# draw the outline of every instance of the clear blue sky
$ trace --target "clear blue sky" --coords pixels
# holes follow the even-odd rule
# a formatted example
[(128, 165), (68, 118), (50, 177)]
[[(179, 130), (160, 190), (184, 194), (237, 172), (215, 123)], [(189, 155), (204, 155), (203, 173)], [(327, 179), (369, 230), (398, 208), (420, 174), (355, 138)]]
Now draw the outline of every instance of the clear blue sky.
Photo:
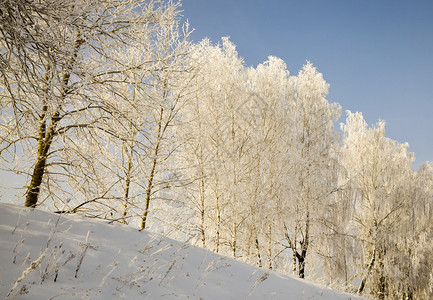
[(370, 125), (381, 119), (386, 121), (387, 136), (400, 142), (409, 142), (409, 152), (415, 152), (416, 157), (415, 168), (425, 161), (433, 161), (433, 0), (418, 1), (382, 0), (231, 0), (182, 0), (183, 15), (195, 30), (191, 38), (196, 42), (207, 37), (217, 44), (223, 36), (228, 36), (236, 44), (239, 55), (243, 57), (247, 66), (254, 66), (266, 60), (269, 55), (280, 57), (285, 61), (291, 73), (296, 75), (306, 60), (310, 60), (324, 76), (327, 82), (331, 85), (328, 101), (340, 103), (343, 110), (360, 111)]

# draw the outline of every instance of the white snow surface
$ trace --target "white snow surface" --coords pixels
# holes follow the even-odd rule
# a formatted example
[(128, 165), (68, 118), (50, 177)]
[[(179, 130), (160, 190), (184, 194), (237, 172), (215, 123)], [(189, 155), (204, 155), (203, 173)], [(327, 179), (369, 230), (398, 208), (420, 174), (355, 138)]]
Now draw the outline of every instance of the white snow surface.
[[(212, 252), (145, 231), (140, 232), (134, 228), (119, 224), (109, 224), (105, 221), (91, 219), (75, 215), (60, 215), (8, 204), (0, 204), (0, 299), (9, 299), (314, 299), (331, 300), (365, 299), (360, 297), (339, 292), (307, 281), (289, 277), (272, 271), (248, 265), (230, 258), (218, 255)], [(37, 266), (31, 272), (27, 272), (32, 263)], [(22, 280), (15, 284), (21, 276)]]

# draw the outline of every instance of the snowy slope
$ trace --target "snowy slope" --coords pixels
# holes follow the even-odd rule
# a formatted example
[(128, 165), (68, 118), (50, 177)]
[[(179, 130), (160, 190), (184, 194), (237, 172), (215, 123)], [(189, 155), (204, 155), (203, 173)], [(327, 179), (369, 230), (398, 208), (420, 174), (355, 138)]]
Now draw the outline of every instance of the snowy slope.
[[(0, 298), (4, 299), (10, 292), (9, 299), (327, 299), (362, 299), (355, 296), (338, 292), (304, 281), (281, 275), (277, 273), (247, 265), (229, 258), (220, 256), (205, 250), (185, 244), (160, 236), (118, 224), (111, 225), (106, 222), (88, 219), (79, 216), (59, 215), (7, 204), (0, 204)], [(31, 272), (29, 268), (32, 264), (35, 268)]]

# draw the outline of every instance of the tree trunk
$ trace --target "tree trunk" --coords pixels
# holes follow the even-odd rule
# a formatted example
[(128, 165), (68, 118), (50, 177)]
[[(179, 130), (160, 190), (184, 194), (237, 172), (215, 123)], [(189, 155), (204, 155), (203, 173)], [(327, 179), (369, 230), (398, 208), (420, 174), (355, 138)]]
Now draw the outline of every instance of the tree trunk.
[(299, 255), (298, 258), (299, 272), (298, 274), (299, 278), (304, 279), (305, 277), (305, 257), (303, 255)]
[(237, 227), (235, 222), (233, 222), (233, 226), (232, 243), (232, 253), (234, 258), (236, 258), (236, 254), (237, 240)]
[(132, 161), (133, 159), (133, 146), (129, 144), (129, 149), (125, 149), (130, 151), (131, 152), (127, 153), (128, 161), (126, 172), (126, 179), (124, 193), (123, 211), (122, 216), (121, 222), (125, 224), (127, 224), (127, 220), (126, 220), (128, 209), (129, 198), (131, 179)]
[(262, 262), (260, 253), (259, 244), (258, 237), (256, 237), (255, 242), (256, 249), (257, 253), (257, 263), (258, 267), (262, 267)]
[(309, 216), (309, 212), (307, 209), (305, 228), (305, 234), (303, 239), (301, 243), (301, 254), (297, 253), (298, 262), (299, 266), (299, 278), (305, 279), (305, 260), (306, 258), (309, 245), (309, 220), (310, 222)]
[[(203, 156), (204, 158), (203, 150), (203, 146), (201, 142), (199, 145), (199, 155), (200, 177), (200, 216), (201, 220), (200, 229), (202, 245), (203, 249), (206, 247), (205, 224), (205, 178), (204, 165)], [(196, 113), (198, 117), (199, 123), (198, 121), (199, 133), (200, 139), (203, 139), (201, 115), (200, 112), (200, 108), (199, 103), (198, 96), (196, 93), (195, 97), (196, 103)], [(197, 80), (196, 83), (197, 86)]]
[(363, 278), (360, 285), (357, 293), (361, 295), (365, 287), (366, 281), (371, 272), (375, 262), (376, 256), (376, 246), (375, 244), (373, 251), (372, 257), (370, 262), (368, 266), (367, 272)]
[(39, 141), (38, 146), (38, 152), (35, 165), (31, 179), (31, 183), (30, 183), (26, 197), (25, 206), (30, 207), (36, 207), (40, 191), (40, 188), (45, 170), (46, 165), (47, 153), (49, 148), (49, 144), (47, 144), (43, 141)]
[(268, 244), (267, 255), (268, 269), (272, 270), (272, 241), (271, 237), (272, 231), (272, 227), (271, 223), (269, 223), (268, 230)]
[(201, 229), (200, 227), (201, 235), (202, 247), (205, 248), (206, 246), (205, 227), (205, 183), (203, 166), (203, 162), (201, 162), (201, 191), (200, 189), (201, 207), (200, 213), (201, 221)]
[(220, 197), (218, 191), (219, 186), (218, 181), (218, 176), (216, 179), (215, 195), (216, 199), (216, 204), (217, 220), (216, 237), (216, 241), (215, 252), (219, 254), (220, 238), (221, 220), (221, 213), (220, 202)]
[(217, 222), (216, 239), (216, 253), (220, 252), (219, 251), (220, 241), (220, 237), (221, 219), (221, 214), (219, 204), (219, 198), (218, 196), (216, 200), (217, 202)]
[[(156, 155), (153, 160), (148, 183), (146, 190), (145, 207), (142, 218), (141, 226), (141, 230), (145, 230), (146, 224), (151, 198), (151, 193), (153, 188), (153, 184), (154, 174), (157, 162), (157, 160)], [(157, 151), (156, 149), (155, 154)]]
[(345, 283), (345, 287), (349, 286), (348, 285), (348, 272), (347, 263), (346, 254), (345, 252), (343, 257), (344, 259), (344, 269)]
[(141, 225), (141, 229), (139, 230), (144, 230), (146, 226), (146, 223), (149, 209), (150, 205), (151, 197), (153, 186), (154, 175), (157, 163), (157, 159), (159, 152), (159, 148), (162, 137), (162, 125), (164, 109), (162, 106), (160, 112), (160, 117), (158, 122), (157, 139), (154, 151), (154, 155), (150, 172), (147, 186), (146, 191), (145, 208), (143, 213)]
[(293, 267), (292, 272), (293, 270), (293, 275), (297, 275), (297, 243), (296, 239), (297, 233), (297, 225), (295, 225), (294, 238), (293, 242), (291, 243), (292, 255)]
[(45, 112), (47, 109), (46, 105), (43, 109), (44, 112), (41, 117), (41, 121), (39, 129), (38, 148), (37, 156), (35, 165), (26, 197), (25, 206), (30, 207), (36, 207), (40, 193), (40, 189), (46, 167), (47, 156), (53, 140), (55, 132), (55, 128), (58, 121), (59, 113), (55, 112), (51, 118), (51, 123), (47, 132), (46, 127)]
[(385, 252), (381, 246), (382, 249), (379, 251), (378, 256), (378, 267), (379, 271), (378, 290), (378, 298), (382, 300), (384, 300), (386, 297), (386, 286), (387, 284), (386, 279), (384, 273), (384, 268), (383, 257), (385, 254)]

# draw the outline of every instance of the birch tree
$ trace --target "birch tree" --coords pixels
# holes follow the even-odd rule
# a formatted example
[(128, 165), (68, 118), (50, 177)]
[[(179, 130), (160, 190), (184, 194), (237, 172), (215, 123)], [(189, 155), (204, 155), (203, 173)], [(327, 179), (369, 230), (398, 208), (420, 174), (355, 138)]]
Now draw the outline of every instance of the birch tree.
[[(184, 124), (181, 129), (186, 141), (182, 156), (187, 159), (190, 166), (186, 175), (192, 183), (189, 187), (189, 198), (192, 203), (186, 204), (198, 214), (196, 227), (200, 233), (201, 246), (213, 247), (216, 252), (220, 252), (223, 244), (229, 246), (232, 254), (236, 252), (237, 231), (243, 218), (235, 218), (235, 207), (229, 207), (239, 205), (238, 172), (242, 150), (239, 146), (245, 138), (239, 129), (239, 122), (236, 118), (236, 110), (245, 98), (246, 73), (244, 68), (242, 59), (238, 57), (234, 44), (224, 37), (221, 45), (213, 46), (208, 39), (201, 42), (195, 46), (190, 59), (196, 62), (198, 67), (192, 86), (192, 101), (186, 106)], [(206, 235), (212, 237), (207, 240)]]
[(334, 125), (340, 114), (340, 108), (338, 104), (330, 104), (325, 97), (328, 92), (329, 85), (325, 82), (322, 75), (308, 62), (293, 80), (294, 95), (289, 117), (293, 118), (291, 137), (291, 146), (287, 151), (288, 161), (287, 184), (289, 185), (285, 209), (288, 213), (283, 220), (283, 224), (286, 240), (293, 256), (293, 271), (301, 278), (305, 278), (305, 264), (312, 242), (312, 238), (316, 232), (318, 221), (322, 217), (320, 209), (329, 199), (336, 186), (333, 164), (335, 160), (333, 153), (337, 138)]
[(274, 268), (274, 259), (281, 251), (281, 247), (278, 243), (279, 223), (275, 216), (279, 214), (280, 204), (284, 177), (286, 140), (283, 136), (287, 133), (286, 102), (293, 94), (290, 85), (289, 72), (283, 60), (270, 56), (268, 60), (254, 68), (250, 68), (248, 74), (249, 94), (250, 100), (245, 105), (244, 109), (245, 113), (244, 117), (249, 120), (249, 136), (251, 145), (248, 149), (246, 204), (249, 209), (245, 230), (249, 231), (250, 236), (247, 243), (247, 257), (251, 255), (255, 258), (255, 263), (259, 266), (264, 266), (270, 269)]
[(343, 146), (343, 158), (352, 186), (357, 192), (354, 205), (353, 220), (358, 227), (363, 249), (364, 265), (361, 282), (358, 289), (358, 293), (363, 293), (367, 285), (377, 298), (384, 299), (388, 293), (389, 285), (389, 280), (386, 268), (386, 261), (390, 251), (391, 243), (390, 236), (397, 233), (396, 229), (399, 223), (400, 216), (407, 204), (405, 186), (410, 182), (411, 174), (410, 166), (413, 161), (413, 155), (407, 152), (408, 144), (400, 144), (390, 139), (385, 137), (385, 122), (378, 122), (377, 127), (369, 128), (360, 113), (347, 112), (346, 124), (342, 124), (342, 129), (345, 135)]

